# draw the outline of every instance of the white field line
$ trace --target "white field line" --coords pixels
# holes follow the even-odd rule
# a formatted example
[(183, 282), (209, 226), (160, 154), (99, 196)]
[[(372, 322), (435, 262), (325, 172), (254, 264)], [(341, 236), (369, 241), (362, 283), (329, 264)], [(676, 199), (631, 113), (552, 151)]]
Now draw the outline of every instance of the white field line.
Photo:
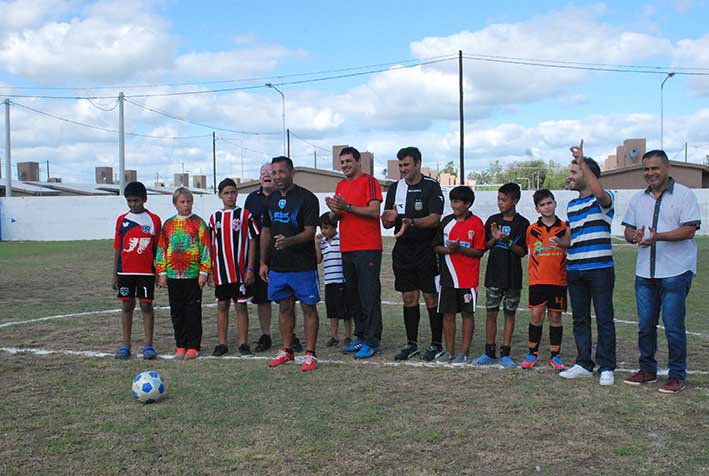
[[(468, 365), (457, 367), (447, 364), (420, 362), (406, 362), (382, 361), (376, 357), (371, 360), (361, 360), (349, 359), (345, 360), (335, 359), (318, 359), (318, 364), (329, 365), (362, 365), (380, 368), (399, 367), (436, 368), (462, 370), (473, 370), (491, 371), (496, 370), (500, 371), (508, 370), (499, 365), (482, 366)], [(38, 348), (12, 348), (0, 347), (0, 351), (11, 355), (24, 354), (29, 354), (41, 356), (58, 355), (93, 358), (113, 358), (114, 354), (105, 352), (95, 351), (54, 350)], [(225, 356), (219, 357), (201, 356), (196, 360), (249, 360), (270, 361), (274, 356), (263, 356)], [(688, 370), (687, 373), (691, 375), (709, 375), (709, 371), (699, 370)], [(635, 373), (639, 369), (617, 368), (615, 372), (628, 373)], [(158, 358), (162, 360), (175, 360), (173, 355), (159, 355)], [(542, 371), (553, 372), (553, 369), (542, 366), (533, 370), (537, 372)], [(304, 356), (296, 356), (295, 363), (302, 364)], [(668, 375), (668, 369), (660, 369), (657, 375)], [(521, 366), (511, 371), (524, 371)], [(137, 354), (134, 359), (142, 360), (141, 355)]]
[[(46, 321), (77, 317), (106, 314), (116, 313), (120, 312), (120, 309), (112, 309), (108, 310), (91, 311), (59, 315), (43, 317), (20, 321), (12, 321), (0, 324), (0, 329), (14, 326)], [(637, 321), (624, 320), (616, 318), (614, 323), (637, 326)], [(382, 301), (381, 304), (385, 305), (400, 306), (404, 303), (401, 302), (387, 301)], [(707, 335), (698, 332), (686, 331), (687, 335), (702, 337), (707, 337)], [(170, 306), (155, 306), (155, 310), (168, 310)], [(529, 308), (518, 308), (516, 312), (529, 312)], [(203, 307), (216, 307), (216, 303), (203, 304)], [(564, 312), (564, 316), (571, 316), (571, 312)], [(658, 328), (664, 331), (664, 326), (658, 324)], [(486, 309), (481, 304), (476, 309)], [(594, 315), (591, 316), (595, 319)]]

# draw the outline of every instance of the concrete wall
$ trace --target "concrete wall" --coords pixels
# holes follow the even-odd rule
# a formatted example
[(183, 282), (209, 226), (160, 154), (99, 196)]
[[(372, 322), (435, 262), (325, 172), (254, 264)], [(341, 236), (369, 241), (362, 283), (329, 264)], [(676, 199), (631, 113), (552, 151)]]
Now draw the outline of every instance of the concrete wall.
[[(0, 198), (0, 239), (10, 241), (48, 241), (108, 239), (113, 237), (115, 222), (118, 215), (127, 211), (125, 198), (116, 196), (61, 196), (57, 197), (20, 197)], [(477, 192), (473, 212), (484, 220), (490, 215), (497, 212), (496, 198), (497, 193), (493, 191)], [(629, 201), (636, 191), (632, 190), (614, 191), (616, 198), (616, 215), (612, 229), (614, 235), (622, 235), (621, 222)], [(194, 212), (206, 220), (213, 211), (221, 207), (221, 202), (215, 195), (195, 195)], [(164, 219), (175, 215), (170, 196), (150, 196), (146, 207)], [(709, 235), (709, 189), (693, 190), (700, 202), (703, 225), (698, 234)], [(531, 221), (537, 218), (530, 192), (524, 191), (517, 210)], [(569, 200), (577, 196), (575, 192), (556, 190), (555, 195), (559, 204), (558, 215), (565, 219), (565, 208)], [(319, 193), (321, 213), (326, 210), (324, 198), (332, 194)], [(241, 193), (238, 198), (239, 205), (243, 205), (246, 195)], [(383, 230), (384, 236), (391, 236), (391, 230)], [(447, 199), (445, 214), (451, 213)]]

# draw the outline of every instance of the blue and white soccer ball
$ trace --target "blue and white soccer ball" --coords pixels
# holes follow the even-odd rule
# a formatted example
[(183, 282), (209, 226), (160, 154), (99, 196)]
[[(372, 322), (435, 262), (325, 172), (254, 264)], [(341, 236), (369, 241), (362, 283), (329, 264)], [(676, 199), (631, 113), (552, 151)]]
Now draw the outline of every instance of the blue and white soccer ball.
[(166, 389), (161, 377), (156, 371), (146, 371), (137, 375), (133, 381), (132, 386), (132, 394), (135, 399), (143, 403), (155, 403), (165, 394)]

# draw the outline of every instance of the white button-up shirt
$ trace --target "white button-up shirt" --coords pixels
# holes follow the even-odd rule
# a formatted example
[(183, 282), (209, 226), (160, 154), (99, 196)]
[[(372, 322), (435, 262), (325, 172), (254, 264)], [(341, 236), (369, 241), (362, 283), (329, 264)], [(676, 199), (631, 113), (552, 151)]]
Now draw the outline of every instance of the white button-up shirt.
[[(671, 231), (683, 226), (695, 226), (699, 229), (701, 222), (701, 214), (696, 196), (689, 188), (676, 182), (671, 177), (657, 201), (649, 187), (638, 193), (631, 199), (622, 224), (635, 229), (645, 226), (645, 237), (649, 237), (649, 227), (659, 233)], [(639, 247), (636, 262), (636, 275), (645, 278), (665, 278), (679, 275), (689, 271), (696, 275), (697, 249), (694, 239), (677, 241), (658, 241), (649, 247)]]

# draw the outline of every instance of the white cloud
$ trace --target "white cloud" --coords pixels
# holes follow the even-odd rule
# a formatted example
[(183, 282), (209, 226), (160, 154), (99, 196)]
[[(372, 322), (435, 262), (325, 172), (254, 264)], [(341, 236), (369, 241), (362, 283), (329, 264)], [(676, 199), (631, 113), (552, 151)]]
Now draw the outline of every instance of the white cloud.
[(207, 52), (197, 52), (185, 54), (178, 57), (175, 62), (175, 72), (178, 76), (196, 78), (218, 78), (222, 79), (233, 78), (242, 78), (274, 69), (279, 64), (279, 60), (300, 53), (292, 52), (283, 46), (255, 46), (250, 48), (246, 48), (229, 51)]
[(47, 20), (53, 20), (68, 12), (75, 1), (57, 0), (16, 0), (12, 1), (0, 1), (0, 36), (4, 33), (37, 27)]
[[(673, 56), (673, 64), (685, 67), (705, 68), (704, 74), (709, 72), (709, 32), (702, 37), (694, 39), (686, 39), (678, 41)], [(705, 96), (709, 95), (709, 76), (687, 76), (688, 85), (696, 94)]]

